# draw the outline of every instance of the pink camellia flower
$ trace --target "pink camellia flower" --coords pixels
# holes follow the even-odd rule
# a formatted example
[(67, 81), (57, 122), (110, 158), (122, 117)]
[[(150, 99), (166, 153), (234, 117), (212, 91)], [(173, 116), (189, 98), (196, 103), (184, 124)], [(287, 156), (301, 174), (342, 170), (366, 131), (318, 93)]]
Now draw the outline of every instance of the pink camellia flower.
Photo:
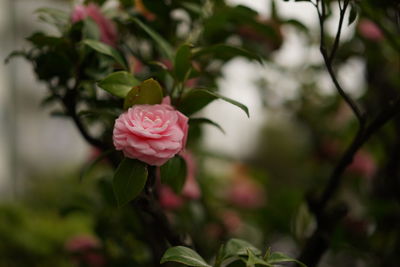
[(363, 37), (368, 39), (372, 41), (380, 41), (384, 39), (384, 37), (382, 32), (378, 26), (373, 22), (369, 20), (365, 19), (362, 19), (358, 25), (358, 29), (360, 33)]
[(88, 17), (94, 20), (98, 27), (100, 31), (100, 37), (101, 41), (111, 46), (115, 47), (117, 40), (117, 33), (115, 24), (109, 19), (104, 16), (101, 12), (99, 6), (93, 3), (91, 3), (86, 6), (80, 5), (75, 6), (71, 16), (71, 19), (73, 23), (83, 20)]
[(377, 169), (375, 161), (373, 157), (367, 152), (363, 150), (360, 150), (354, 157), (352, 164), (348, 166), (348, 171), (362, 176), (366, 178), (372, 178), (376, 172)]
[(188, 131), (188, 118), (171, 106), (169, 97), (165, 97), (162, 104), (150, 105), (136, 105), (130, 108), (116, 119), (113, 132), (113, 140), (115, 148), (122, 151), (126, 157), (140, 160), (150, 165), (160, 166), (173, 157), (185, 147)]

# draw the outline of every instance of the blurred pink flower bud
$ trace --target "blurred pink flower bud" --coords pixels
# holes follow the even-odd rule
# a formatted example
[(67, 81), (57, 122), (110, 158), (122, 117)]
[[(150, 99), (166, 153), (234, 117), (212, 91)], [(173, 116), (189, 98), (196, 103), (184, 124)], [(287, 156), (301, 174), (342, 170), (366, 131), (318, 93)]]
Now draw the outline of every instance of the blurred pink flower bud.
[(71, 18), (73, 23), (77, 22), (86, 18), (89, 17), (94, 20), (98, 27), (100, 32), (100, 37), (101, 41), (111, 46), (115, 47), (117, 40), (117, 34), (116, 27), (113, 21), (105, 17), (101, 12), (99, 6), (93, 3), (91, 3), (86, 6), (80, 5), (75, 6), (72, 12)]
[(201, 195), (201, 192), (198, 184), (196, 178), (196, 163), (193, 157), (193, 154), (187, 150), (180, 152), (181, 157), (186, 161), (187, 169), (187, 173), (186, 180), (184, 186), (182, 190), (182, 195), (187, 198), (190, 199), (199, 199)]
[(161, 207), (166, 208), (164, 209), (169, 209), (173, 210), (178, 209), (182, 206), (184, 202), (182, 198), (173, 192), (171, 188), (165, 185), (160, 185), (158, 194), (159, 200)]
[[(196, 176), (196, 163), (191, 152), (186, 150), (179, 153), (186, 162), (187, 166), (187, 174), (186, 178), (185, 183), (182, 190), (181, 195), (177, 195), (169, 186), (159, 183), (159, 199), (161, 206), (167, 209), (177, 209), (181, 207), (184, 203), (185, 199), (199, 199), (201, 196), (201, 192), (195, 176)], [(157, 171), (158, 180), (160, 180), (159, 168)]]
[(384, 36), (382, 32), (378, 26), (373, 22), (369, 20), (365, 19), (364, 19), (360, 21), (358, 25), (358, 29), (360, 33), (363, 37), (372, 41), (380, 41), (384, 39)]
[(67, 251), (73, 255), (73, 259), (78, 266), (82, 265), (92, 267), (101, 267), (106, 265), (106, 261), (104, 256), (97, 251), (101, 248), (100, 241), (93, 236), (85, 235), (79, 235), (73, 237), (66, 242), (65, 247), (66, 251)]
[(240, 229), (243, 225), (242, 219), (240, 217), (238, 213), (232, 210), (225, 210), (221, 215), (221, 217), (222, 221), (228, 232), (229, 233), (233, 233), (239, 231)]
[(131, 57), (128, 57), (128, 60), (131, 72), (135, 74), (143, 71), (143, 64), (140, 60), (133, 56), (129, 56)]
[(191, 79), (190, 79), (185, 82), (185, 86), (190, 87), (188, 88), (192, 88), (195, 87), (198, 83), (199, 79), (197, 78), (193, 78)]
[(65, 247), (68, 252), (81, 252), (86, 250), (97, 249), (101, 247), (99, 240), (92, 236), (88, 235), (79, 235), (71, 238), (66, 242)]
[(372, 156), (368, 152), (361, 150), (355, 155), (352, 164), (346, 169), (349, 171), (367, 178), (372, 178), (376, 172), (377, 167), (375, 161)]
[(264, 205), (265, 201), (265, 192), (262, 187), (253, 180), (249, 175), (245, 166), (243, 165), (235, 165), (235, 175), (231, 185), (228, 191), (228, 200), (234, 205), (241, 208), (258, 208)]
[(205, 226), (204, 231), (208, 238), (215, 239), (215, 240), (220, 239), (223, 235), (224, 230), (223, 229), (221, 225), (217, 223), (207, 223)]

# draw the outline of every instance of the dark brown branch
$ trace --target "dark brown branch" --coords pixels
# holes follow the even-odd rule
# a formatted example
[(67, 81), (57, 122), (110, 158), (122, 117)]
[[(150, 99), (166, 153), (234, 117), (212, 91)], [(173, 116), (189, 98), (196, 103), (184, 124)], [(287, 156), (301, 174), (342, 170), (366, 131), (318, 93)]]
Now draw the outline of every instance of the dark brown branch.
[[(329, 62), (331, 63), (335, 56), (337, 50), (339, 46), (342, 28), (343, 26), (343, 22), (345, 15), (349, 2), (349, 0), (345, 0), (343, 7), (341, 5), (340, 8), (340, 15), (339, 20), (337, 33), (336, 34), (334, 43), (329, 57)], [(339, 0), (339, 4), (340, 4), (340, 0)]]
[(326, 67), (335, 87), (341, 96), (350, 107), (357, 118), (361, 126), (365, 123), (365, 115), (358, 106), (356, 102), (347, 94), (340, 84), (333, 69), (332, 63), (334, 55), (335, 55), (339, 45), (340, 38), (344, 17), (349, 1), (347, 0), (346, 1), (340, 11), (340, 16), (339, 20), (337, 33), (333, 47), (330, 54), (328, 51), (327, 47), (325, 43), (325, 28), (326, 12), (326, 8), (324, 0), (317, 0), (317, 8), (320, 26), (320, 50), (324, 60)]
[[(306, 264), (308, 267), (312, 267), (317, 265), (324, 252), (328, 249), (330, 236), (334, 229), (335, 224), (332, 223), (333, 217), (327, 215), (326, 207), (328, 203), (336, 194), (341, 184), (343, 174), (348, 165), (352, 162), (354, 156), (357, 152), (369, 139), (373, 135), (400, 112), (400, 98), (396, 99), (371, 122), (365, 130), (360, 130), (349, 147), (344, 153), (340, 160), (334, 169), (322, 195), (315, 203), (310, 203), (310, 207), (312, 211), (316, 216), (317, 222), (317, 228), (309, 239), (299, 257), (299, 260)], [(335, 220), (339, 221), (340, 216), (336, 215)]]
[(331, 53), (329, 54), (325, 44), (325, 40), (324, 25), (326, 17), (326, 13), (324, 0), (317, 0), (317, 8), (320, 25), (320, 48), (326, 67), (335, 86), (341, 96), (351, 108), (359, 122), (359, 128), (352, 142), (345, 151), (333, 170), (331, 175), (320, 197), (310, 200), (310, 209), (315, 215), (317, 222), (317, 227), (300, 254), (299, 259), (309, 267), (313, 267), (317, 265), (322, 256), (329, 247), (329, 243), (330, 237), (340, 219), (346, 214), (344, 209), (335, 212), (327, 210), (328, 203), (333, 199), (339, 189), (342, 182), (342, 176), (347, 167), (351, 164), (356, 153), (369, 139), (375, 133), (396, 115), (400, 112), (400, 98), (390, 103), (367, 127), (364, 113), (358, 107), (355, 101), (349, 96), (346, 93), (341, 86), (332, 67), (333, 60), (339, 45), (340, 38), (343, 20), (349, 1), (345, 0), (344, 5), (340, 7), (340, 16), (338, 29)]

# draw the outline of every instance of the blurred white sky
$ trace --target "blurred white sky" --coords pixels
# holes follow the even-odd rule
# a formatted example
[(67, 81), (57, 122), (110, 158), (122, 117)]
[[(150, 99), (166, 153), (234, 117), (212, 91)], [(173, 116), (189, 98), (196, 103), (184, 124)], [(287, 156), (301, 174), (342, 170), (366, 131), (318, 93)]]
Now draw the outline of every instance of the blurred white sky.
[[(44, 87), (36, 82), (30, 65), (23, 60), (19, 59), (7, 66), (0, 64), (0, 192), (11, 179), (12, 174), (13, 150), (12, 139), (17, 139), (18, 164), (27, 164), (37, 170), (44, 170), (53, 167), (77, 164), (88, 156), (88, 148), (70, 121), (62, 119), (49, 118), (47, 110), (40, 109), (38, 104), (47, 91)], [(217, 101), (209, 106), (204, 112), (205, 116), (219, 123), (226, 130), (226, 136), (212, 127), (206, 127), (205, 147), (214, 151), (228, 154), (233, 157), (239, 159), (247, 155), (252, 149), (260, 127), (266, 122), (268, 115), (262, 108), (257, 89), (254, 82), (261, 76), (265, 76), (272, 81), (280, 97), (290, 97), (296, 93), (297, 85), (295, 77), (282, 77), (283, 74), (261, 66), (241, 58), (230, 61), (224, 71), (224, 79), (220, 80), (222, 94), (237, 100), (247, 105), (250, 111), (250, 119), (238, 108), (222, 101)], [(56, 5), (59, 1), (45, 0), (0, 0), (0, 26), (1, 40), (0, 63), (9, 52), (15, 48), (22, 48), (25, 44), (22, 39), (35, 30), (43, 29), (44, 25), (38, 23), (33, 11), (39, 7)], [(284, 28), (285, 42), (281, 50), (272, 57), (280, 64), (289, 67), (300, 67), (305, 61), (320, 62), (321, 58), (318, 51), (318, 47), (307, 48), (301, 38), (294, 30)], [(313, 6), (310, 3), (276, 0), (277, 8), (283, 18), (296, 18), (312, 28), (317, 26), (317, 17)], [(363, 63), (354, 59), (349, 64), (348, 69), (352, 69), (356, 76), (342, 75), (347, 86), (357, 95), (363, 71)], [(234, 4), (245, 4), (257, 10), (264, 16), (269, 16), (271, 0), (228, 0)], [(322, 89), (328, 92), (332, 92), (332, 86), (328, 77), (322, 75), (321, 79)], [(18, 117), (13, 114), (12, 97), (13, 93), (17, 94)], [(11, 25), (13, 11), (16, 15), (15, 19), (21, 22), (20, 28), (12, 30)], [(17, 132), (13, 134), (9, 132), (10, 120), (16, 120)], [(15, 88), (18, 92), (12, 92), (12, 69), (16, 72), (16, 80)], [(335, 32), (335, 18), (329, 22), (328, 32)], [(344, 30), (344, 38), (352, 35), (353, 28)], [(24, 170), (17, 170), (17, 176), (20, 180), (25, 176)], [(12, 39), (15, 33), (18, 47), (13, 47)]]

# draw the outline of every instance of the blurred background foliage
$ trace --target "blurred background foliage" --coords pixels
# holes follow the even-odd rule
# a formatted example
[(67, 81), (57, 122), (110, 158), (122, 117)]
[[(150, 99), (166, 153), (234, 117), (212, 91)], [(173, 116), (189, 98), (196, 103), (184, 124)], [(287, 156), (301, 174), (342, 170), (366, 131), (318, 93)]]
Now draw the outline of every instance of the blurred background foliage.
[[(256, 101), (249, 103), (250, 113), (261, 121), (250, 126), (234, 120), (229, 113), (222, 114), (221, 126), (232, 120), (239, 134), (239, 139), (252, 139), (255, 143), (247, 147), (240, 142), (227, 144), (247, 152), (238, 156), (230, 154), (230, 150), (211, 149), (206, 139), (214, 138), (218, 143), (224, 140), (196, 123), (190, 126), (189, 145), (196, 162), (195, 175), (201, 191), (201, 198), (193, 200), (182, 197), (177, 200), (172, 195), (159, 199), (172, 225), (189, 239), (198, 253), (211, 261), (221, 243), (232, 237), (239, 237), (262, 249), (269, 247), (296, 257), (316, 227), (316, 222), (306, 203), (322, 190), (335, 165), (357, 131), (357, 121), (349, 108), (333, 88), (319, 54), (319, 32), (316, 20), (310, 23), (280, 15), (283, 2), (266, 1), (270, 11), (269, 16), (262, 15), (249, 7), (220, 0), (150, 1), (121, 0), (102, 7), (104, 12), (117, 26), (118, 40), (115, 46), (124, 56), (130, 70), (139, 81), (153, 76), (162, 84), (166, 92), (171, 92), (176, 84), (168, 71), (174, 67), (157, 40), (150, 37), (146, 29), (131, 19), (136, 18), (162, 36), (173, 49), (185, 42), (193, 43), (194, 48), (210, 48), (208, 52), (192, 60), (193, 73), (184, 86), (221, 91), (221, 80), (229, 63), (246, 59), (235, 74), (240, 77), (249, 63), (254, 72), (251, 83), (257, 93)], [(112, 166), (106, 159), (88, 167), (101, 152), (91, 147), (82, 162), (70, 166), (25, 174), (23, 185), (18, 186), (18, 197), (11, 201), (4, 199), (0, 207), (0, 266), (154, 266), (148, 245), (149, 231), (142, 223), (140, 211), (128, 207), (117, 209), (112, 189)], [(340, 190), (331, 206), (346, 205), (348, 212), (338, 224), (331, 238), (331, 246), (318, 266), (398, 266), (400, 235), (398, 228), (400, 220), (400, 141), (400, 119), (396, 117), (363, 146), (345, 172)], [(112, 58), (78, 45), (85, 38), (100, 39), (99, 31), (90, 19), (70, 24), (70, 9), (66, 8), (64, 12), (50, 17), (59, 27), (57, 35), (37, 32), (26, 39), (35, 49), (23, 50), (23, 55), (32, 62), (38, 78), (50, 88), (45, 109), (56, 116), (70, 115), (68, 110), (59, 109), (58, 96), (66, 95), (78, 72), (80, 82), (77, 115), (82, 116), (90, 131), (107, 143), (111, 143), (111, 130), (116, 116), (122, 112), (120, 99), (111, 97), (94, 85), (96, 81), (121, 68)], [(400, 75), (399, 5), (397, 1), (351, 1), (351, 7), (334, 65), (341, 83), (362, 106), (370, 120), (399, 95)], [(299, 63), (286, 61), (287, 46), (294, 43), (302, 48), (294, 51), (302, 56)], [(337, 21), (337, 1), (331, 1), (328, 14), (333, 22)], [(210, 108), (199, 115), (212, 118), (218, 111)], [(328, 26), (328, 40), (333, 41), (336, 28)], [(241, 95), (247, 88), (233, 95), (241, 102)], [(298, 3), (291, 8), (301, 9), (306, 3)], [(243, 49), (231, 49), (218, 44), (224, 44)], [(106, 1), (92, 0), (97, 4), (101, 6)], [(58, 142), (53, 136), (47, 142)], [(263, 64), (256, 63), (261, 57)]]

